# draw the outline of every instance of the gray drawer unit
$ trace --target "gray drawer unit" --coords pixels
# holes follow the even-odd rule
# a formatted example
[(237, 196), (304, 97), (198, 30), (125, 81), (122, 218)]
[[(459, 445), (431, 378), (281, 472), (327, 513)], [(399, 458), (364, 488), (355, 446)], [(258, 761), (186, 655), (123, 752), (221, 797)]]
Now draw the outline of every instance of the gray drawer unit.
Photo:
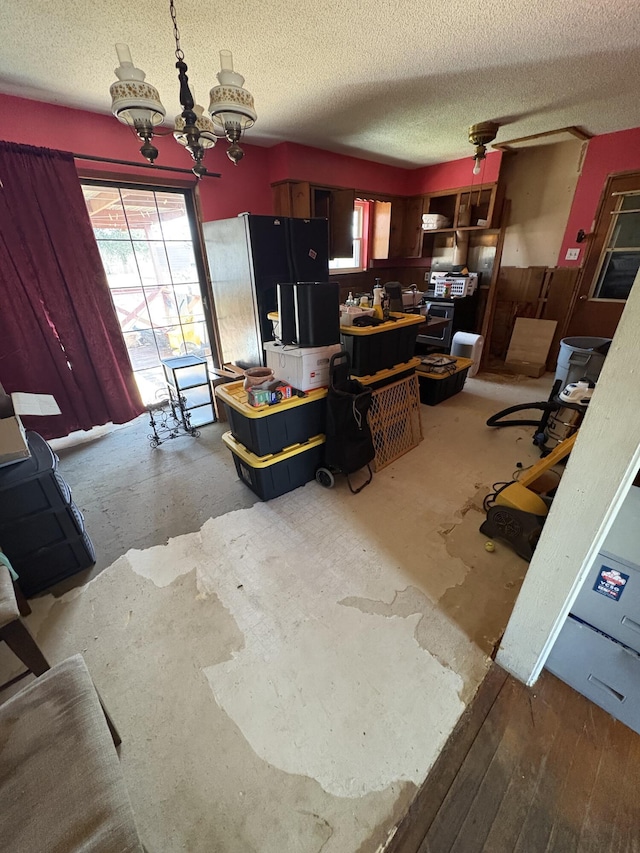
[(640, 656), (569, 616), (546, 662), (545, 668), (635, 731), (640, 733)]
[(598, 556), (571, 609), (572, 614), (606, 634), (640, 652), (640, 567), (602, 551)]

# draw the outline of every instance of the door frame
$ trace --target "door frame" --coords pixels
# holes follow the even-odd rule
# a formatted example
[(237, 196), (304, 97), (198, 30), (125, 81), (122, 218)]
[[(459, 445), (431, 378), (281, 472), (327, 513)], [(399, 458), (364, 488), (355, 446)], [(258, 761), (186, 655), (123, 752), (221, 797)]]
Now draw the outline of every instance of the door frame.
[(588, 237), (584, 261), (578, 277), (569, 309), (563, 335), (582, 334), (580, 327), (574, 328), (579, 320), (579, 309), (582, 303), (597, 303), (603, 316), (603, 324), (614, 325), (608, 337), (612, 338), (623, 311), (626, 301), (601, 299), (593, 300), (591, 296), (600, 267), (600, 262), (610, 234), (610, 216), (615, 208), (618, 196), (613, 193), (640, 191), (640, 170), (630, 170), (608, 174), (603, 188), (594, 219), (593, 231)]

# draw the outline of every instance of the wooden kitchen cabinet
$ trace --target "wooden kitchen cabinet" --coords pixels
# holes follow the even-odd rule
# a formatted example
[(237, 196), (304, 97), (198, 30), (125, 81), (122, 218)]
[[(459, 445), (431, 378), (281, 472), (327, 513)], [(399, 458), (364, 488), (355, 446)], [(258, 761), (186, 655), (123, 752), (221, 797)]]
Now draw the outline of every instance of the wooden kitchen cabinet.
[(275, 216), (281, 216), (305, 218), (311, 218), (310, 186), (308, 182), (285, 181), (272, 185), (274, 212)]
[(329, 225), (329, 257), (332, 259), (340, 257), (351, 257), (353, 250), (353, 219), (355, 196), (355, 190), (312, 185), (308, 182), (294, 181), (284, 181), (272, 184), (274, 211), (275, 215), (305, 218), (327, 218)]

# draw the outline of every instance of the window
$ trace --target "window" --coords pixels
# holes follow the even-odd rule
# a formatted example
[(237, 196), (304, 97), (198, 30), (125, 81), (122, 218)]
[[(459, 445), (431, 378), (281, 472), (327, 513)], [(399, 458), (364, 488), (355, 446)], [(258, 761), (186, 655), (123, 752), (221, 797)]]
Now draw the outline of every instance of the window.
[(201, 291), (201, 264), (193, 238), (190, 200), (185, 192), (99, 183), (83, 183), (83, 192), (115, 307), (143, 402), (147, 404), (157, 399), (157, 393), (166, 389), (160, 360), (187, 353), (203, 357), (213, 366), (210, 341)]
[(354, 204), (353, 223), (353, 252), (352, 257), (329, 260), (329, 270), (335, 273), (358, 272), (367, 269), (368, 221), (368, 212), (369, 202), (357, 199)]
[(601, 258), (597, 280), (592, 299), (626, 300), (640, 265), (640, 193), (630, 193), (619, 193), (614, 210), (610, 213), (611, 221), (607, 242)]

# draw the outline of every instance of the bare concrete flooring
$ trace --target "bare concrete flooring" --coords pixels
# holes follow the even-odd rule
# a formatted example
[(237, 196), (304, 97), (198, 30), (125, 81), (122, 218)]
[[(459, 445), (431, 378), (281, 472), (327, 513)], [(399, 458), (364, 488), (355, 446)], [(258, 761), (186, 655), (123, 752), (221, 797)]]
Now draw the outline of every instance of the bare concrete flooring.
[[(225, 424), (204, 428), (200, 440), (183, 437), (151, 451), (144, 418), (73, 446), (66, 440), (58, 444), (61, 470), (71, 485), (99, 554), (96, 570), (32, 601), (34, 612), (27, 622), (52, 662), (81, 651), (124, 738), (120, 758), (143, 840), (150, 853), (286, 853), (376, 853), (400, 818), (487, 670), (489, 652), (502, 634), (527, 565), (503, 546), (488, 554), (479, 531), (482, 498), (493, 482), (509, 479), (518, 462), (529, 465), (538, 459), (529, 429), (490, 430), (483, 424), (489, 415), (510, 404), (545, 399), (552, 381), (485, 376), (468, 381), (462, 393), (436, 407), (422, 407), (424, 440), (418, 448), (379, 473), (361, 495), (351, 496), (343, 480), (331, 491), (312, 483), (265, 505), (237, 480), (231, 457), (219, 440)], [(2, 654), (0, 671), (13, 666)]]

